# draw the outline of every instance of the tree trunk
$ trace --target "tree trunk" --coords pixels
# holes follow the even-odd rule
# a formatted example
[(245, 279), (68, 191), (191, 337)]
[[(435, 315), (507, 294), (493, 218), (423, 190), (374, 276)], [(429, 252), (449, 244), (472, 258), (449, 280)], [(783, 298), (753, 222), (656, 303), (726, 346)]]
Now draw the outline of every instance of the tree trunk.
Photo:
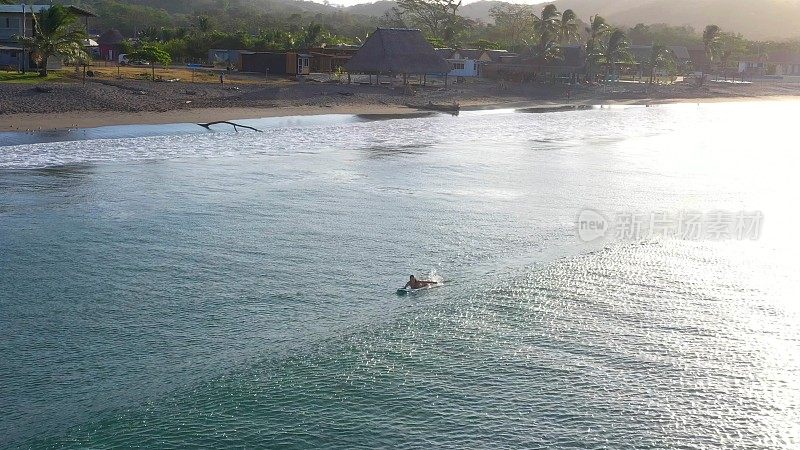
[(152, 81), (155, 81), (155, 63), (151, 63), (152, 75)]

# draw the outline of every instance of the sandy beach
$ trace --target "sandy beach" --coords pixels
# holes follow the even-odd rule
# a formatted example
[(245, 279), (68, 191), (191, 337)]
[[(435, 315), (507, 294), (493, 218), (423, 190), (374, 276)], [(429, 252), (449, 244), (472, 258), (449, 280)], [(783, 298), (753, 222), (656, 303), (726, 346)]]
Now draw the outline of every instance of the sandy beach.
[(132, 124), (190, 123), (282, 116), (330, 114), (412, 114), (419, 111), (416, 107), (429, 103), (444, 104), (458, 103), (464, 109), (501, 108), (526, 108), (557, 105), (646, 104), (688, 101), (723, 101), (794, 97), (800, 95), (800, 84), (776, 83), (733, 84), (713, 83), (700, 87), (687, 83), (648, 86), (643, 84), (621, 83), (617, 86), (578, 86), (568, 90), (563, 86), (524, 84), (502, 86), (494, 82), (478, 80), (452, 86), (404, 86), (348, 84), (306, 81), (300, 82), (285, 79), (263, 80), (235, 80), (224, 84), (177, 82), (158, 82), (96, 78), (83, 83), (79, 81), (51, 82), (35, 85), (0, 83), (0, 131), (34, 131)]

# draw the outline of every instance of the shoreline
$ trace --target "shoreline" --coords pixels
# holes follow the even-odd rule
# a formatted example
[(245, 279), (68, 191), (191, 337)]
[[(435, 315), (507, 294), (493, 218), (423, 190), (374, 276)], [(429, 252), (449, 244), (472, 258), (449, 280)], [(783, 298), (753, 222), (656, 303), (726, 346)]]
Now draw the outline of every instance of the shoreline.
[[(4, 132), (25, 133), (111, 126), (140, 125), (160, 125), (207, 122), (225, 120), (229, 121), (268, 118), (337, 114), (402, 116), (429, 112), (407, 106), (363, 103), (359, 104), (324, 106), (313, 105), (258, 107), (212, 107), (177, 109), (165, 111), (93, 111), (89, 110), (48, 113), (13, 113), (0, 115), (0, 135)], [(788, 101), (800, 99), (800, 95), (768, 95), (764, 96), (730, 96), (687, 98), (657, 98), (624, 100), (586, 99), (569, 102), (561, 102), (545, 100), (515, 101), (467, 101), (461, 104), (463, 111), (502, 109), (545, 109), (562, 106), (570, 107), (608, 105), (635, 106), (694, 103), (746, 102), (751, 101)]]

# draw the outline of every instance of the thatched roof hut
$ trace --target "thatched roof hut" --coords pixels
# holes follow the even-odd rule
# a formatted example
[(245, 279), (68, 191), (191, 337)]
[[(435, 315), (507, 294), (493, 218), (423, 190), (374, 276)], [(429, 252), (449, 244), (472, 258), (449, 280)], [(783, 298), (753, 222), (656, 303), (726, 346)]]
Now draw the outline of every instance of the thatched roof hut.
[(450, 69), (449, 63), (437, 54), (418, 29), (377, 28), (358, 51), (345, 66), (346, 70), (351, 73), (388, 74), (422, 74), (447, 73)]

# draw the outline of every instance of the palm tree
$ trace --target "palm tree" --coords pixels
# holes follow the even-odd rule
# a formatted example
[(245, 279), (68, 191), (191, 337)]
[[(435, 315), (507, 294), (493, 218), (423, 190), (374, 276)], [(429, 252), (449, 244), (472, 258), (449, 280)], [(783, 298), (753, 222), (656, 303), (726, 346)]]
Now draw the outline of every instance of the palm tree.
[(559, 25), (559, 42), (562, 44), (569, 44), (578, 40), (579, 36), (578, 29), (578, 21), (577, 16), (572, 9), (567, 9), (562, 14)]
[(586, 47), (588, 72), (587, 76), (590, 81), (594, 78), (596, 66), (603, 60), (605, 51), (603, 39), (607, 33), (609, 33), (611, 29), (603, 17), (596, 15), (590, 18), (590, 26), (585, 29), (588, 35)]
[(83, 44), (86, 34), (84, 30), (76, 26), (77, 17), (66, 8), (56, 4), (41, 12), (33, 15), (34, 28), (33, 37), (22, 36), (18, 39), (31, 51), (33, 59), (39, 68), (39, 76), (44, 77), (48, 76), (47, 62), (50, 57), (56, 55), (61, 55), (67, 58), (75, 60), (82, 59), (87, 57), (83, 48)]
[(555, 5), (549, 4), (543, 9), (540, 17), (533, 15), (533, 24), (534, 32), (538, 41), (535, 50), (535, 57), (539, 65), (544, 65), (558, 58), (560, 54), (560, 48), (558, 47), (561, 24), (561, 15)]
[(657, 69), (667, 69), (673, 64), (675, 60), (674, 54), (672, 50), (662, 45), (654, 45), (652, 49), (649, 62), (650, 76), (649, 84), (653, 84), (655, 77), (655, 73)]
[(703, 36), (704, 51), (707, 62), (702, 69), (702, 76), (700, 82), (701, 85), (705, 78), (705, 74), (706, 68), (711, 68), (715, 58), (715, 54), (717, 53), (721, 30), (719, 26), (715, 25), (709, 25), (704, 29)]
[(611, 65), (613, 74), (616, 79), (617, 76), (617, 64), (620, 63), (631, 61), (632, 58), (629, 49), (629, 44), (625, 34), (622, 30), (616, 29), (611, 33), (608, 41), (604, 55), (606, 63)]
[(543, 9), (540, 17), (534, 16), (534, 31), (539, 40), (554, 40), (558, 38), (561, 25), (561, 19), (557, 6), (550, 4)]

